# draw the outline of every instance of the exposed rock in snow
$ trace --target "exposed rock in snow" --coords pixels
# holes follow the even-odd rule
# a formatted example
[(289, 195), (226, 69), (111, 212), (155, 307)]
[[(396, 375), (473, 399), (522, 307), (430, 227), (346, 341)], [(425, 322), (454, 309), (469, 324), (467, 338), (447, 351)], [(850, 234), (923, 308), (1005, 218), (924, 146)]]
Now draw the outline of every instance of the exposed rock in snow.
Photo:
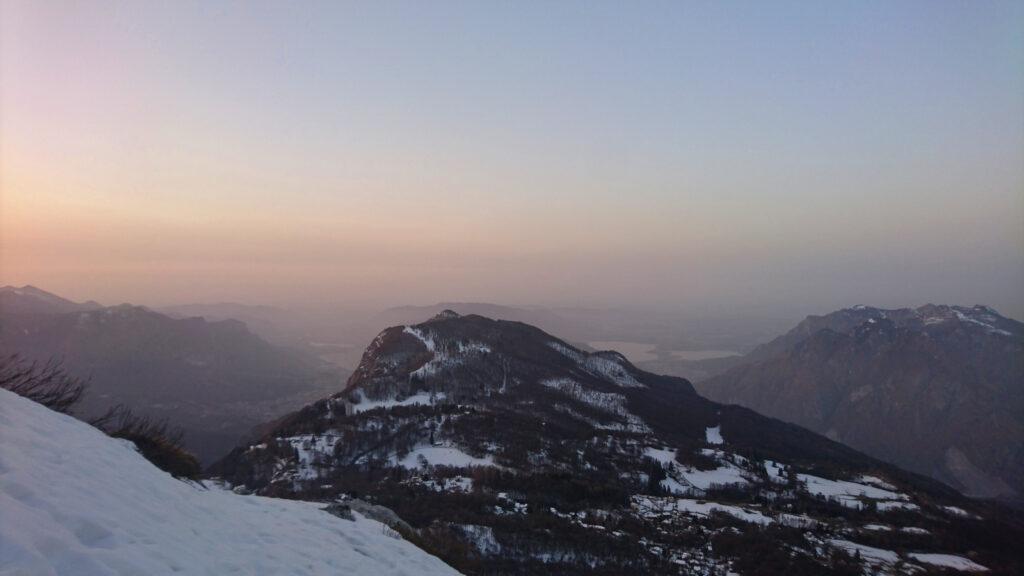
[(102, 575), (125, 574), (314, 574), (337, 573), (378, 576), (385, 574), (431, 575), (456, 574), (450, 567), (407, 542), (385, 534), (384, 525), (356, 514), (355, 521), (347, 521), (322, 511), (323, 504), (240, 495), (224, 490), (176, 480), (147, 462), (126, 442), (114, 440), (88, 425), (0, 389), (0, 510), (0, 572), (23, 574)]

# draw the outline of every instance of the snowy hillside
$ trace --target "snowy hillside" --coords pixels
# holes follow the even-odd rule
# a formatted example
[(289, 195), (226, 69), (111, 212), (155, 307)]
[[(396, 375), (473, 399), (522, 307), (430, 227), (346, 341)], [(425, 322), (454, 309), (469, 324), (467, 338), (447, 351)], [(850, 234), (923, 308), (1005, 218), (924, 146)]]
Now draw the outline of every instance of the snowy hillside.
[(771, 574), (828, 576), (924, 574), (947, 566), (996, 574), (1021, 574), (1011, 539), (993, 540), (990, 534), (1024, 535), (1021, 526), (1003, 524), (999, 513), (969, 501), (945, 487), (867, 457), (817, 435), (734, 406), (718, 405), (697, 395), (688, 381), (644, 372), (615, 352), (586, 353), (532, 326), (446, 312), (419, 325), (388, 328), (373, 341), (345, 389), (277, 422), (257, 443), (239, 448), (212, 470), (227, 481), (262, 495), (321, 500), (353, 493), (394, 511), (418, 536), (417, 542), (466, 574), (679, 575)]
[(241, 495), (176, 480), (140, 457), (129, 442), (112, 439), (88, 425), (0, 389), (0, 574), (191, 574), (391, 574), (428, 575), (457, 574), (453, 569), (402, 539), (379, 522), (356, 515), (352, 522), (321, 511), (322, 504)]

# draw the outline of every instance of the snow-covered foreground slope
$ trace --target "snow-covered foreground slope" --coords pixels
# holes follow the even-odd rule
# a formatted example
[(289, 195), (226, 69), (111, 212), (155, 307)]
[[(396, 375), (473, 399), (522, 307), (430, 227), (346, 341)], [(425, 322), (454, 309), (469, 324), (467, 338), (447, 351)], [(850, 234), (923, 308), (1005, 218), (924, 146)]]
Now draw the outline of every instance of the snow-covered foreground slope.
[(355, 521), (344, 520), (321, 510), (321, 504), (240, 495), (176, 480), (144, 460), (130, 443), (112, 439), (88, 425), (0, 389), (0, 574), (64, 575), (127, 574), (371, 574), (448, 575), (456, 571), (387, 530), (383, 524), (357, 515)]

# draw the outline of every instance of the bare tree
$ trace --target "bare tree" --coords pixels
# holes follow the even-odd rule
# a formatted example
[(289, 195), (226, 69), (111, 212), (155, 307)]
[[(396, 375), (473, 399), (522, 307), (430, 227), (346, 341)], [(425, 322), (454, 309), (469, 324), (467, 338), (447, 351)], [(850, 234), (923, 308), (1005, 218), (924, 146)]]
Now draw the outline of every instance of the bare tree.
[(88, 385), (87, 381), (71, 375), (65, 370), (61, 360), (52, 359), (44, 363), (26, 361), (16, 354), (0, 358), (0, 387), (30, 399), (61, 413), (70, 413), (72, 408), (80, 401)]

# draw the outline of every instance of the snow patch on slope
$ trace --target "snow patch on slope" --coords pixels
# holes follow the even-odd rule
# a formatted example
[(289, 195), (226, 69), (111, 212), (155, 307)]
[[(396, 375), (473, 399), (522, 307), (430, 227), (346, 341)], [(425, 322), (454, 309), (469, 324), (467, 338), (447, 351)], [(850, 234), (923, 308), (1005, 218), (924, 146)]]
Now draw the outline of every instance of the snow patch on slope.
[(401, 400), (391, 399), (373, 400), (369, 400), (361, 396), (361, 402), (352, 405), (352, 412), (359, 413), (379, 408), (389, 408), (399, 406), (431, 405), (438, 399), (443, 399), (445, 394), (437, 394), (432, 400), (431, 393), (424, 391), (409, 396)]
[(630, 412), (626, 405), (626, 398), (621, 394), (600, 392), (586, 388), (579, 383), (567, 378), (551, 378), (540, 381), (541, 385), (553, 389), (574, 400), (598, 410), (617, 416), (625, 420), (624, 429), (629, 431), (643, 433), (651, 431), (640, 417)]
[(895, 563), (899, 560), (899, 556), (896, 552), (864, 545), (846, 540), (838, 539), (831, 539), (827, 541), (833, 546), (843, 550), (852, 555), (859, 554), (862, 559), (869, 564), (874, 565), (882, 565)]
[(671, 498), (637, 495), (632, 498), (632, 506), (643, 518), (656, 519), (677, 513), (700, 517), (706, 517), (714, 513), (722, 513), (732, 516), (745, 522), (763, 525), (771, 524), (773, 520), (760, 512), (726, 504), (682, 498)]
[[(621, 363), (600, 354), (586, 354), (558, 342), (552, 341), (547, 344), (552, 348), (573, 361), (589, 374), (621, 387), (644, 387), (644, 385), (635, 379)], [(621, 356), (616, 353), (618, 357), (625, 361)]]
[(425, 379), (440, 372), (445, 368), (453, 367), (462, 364), (466, 355), (475, 354), (486, 354), (491, 352), (490, 346), (479, 342), (465, 342), (459, 341), (451, 342), (443, 340), (439, 341), (429, 331), (407, 326), (402, 331), (417, 338), (433, 356), (431, 359), (415, 370), (410, 374), (421, 379)]
[(963, 557), (949, 554), (917, 553), (910, 553), (909, 556), (918, 561), (927, 564), (964, 571), (972, 571), (977, 572), (988, 571), (988, 568)]
[(406, 326), (403, 330), (404, 333), (409, 334), (419, 339), (430, 352), (436, 352), (436, 347), (435, 342), (432, 336), (427, 332), (411, 326)]
[(706, 440), (708, 444), (716, 445), (720, 445), (724, 443), (724, 440), (721, 433), (721, 426), (719, 425), (714, 427), (708, 427), (705, 432)]
[(235, 494), (176, 480), (144, 460), (132, 447), (112, 439), (88, 425), (0, 389), (0, 509), (4, 510), (0, 530), (0, 570), (29, 574), (105, 575), (124, 574), (267, 574), (440, 575), (457, 574), (454, 570), (406, 541), (386, 535), (383, 524), (357, 515), (355, 521), (344, 520), (322, 511), (322, 504)]
[(676, 455), (675, 450), (653, 448), (649, 447), (644, 449), (644, 455), (658, 461), (666, 471), (667, 477), (661, 481), (662, 488), (672, 494), (692, 494), (696, 490), (703, 492), (717, 486), (736, 485), (747, 485), (748, 481), (744, 474), (742, 469), (726, 459), (725, 453), (718, 451), (708, 451), (706, 455), (712, 456), (719, 462), (720, 466), (711, 470), (701, 470), (691, 467), (684, 466), (676, 462)]
[(494, 462), (490, 457), (478, 458), (465, 453), (456, 447), (436, 446), (419, 446), (400, 459), (392, 458), (392, 464), (411, 469), (421, 468), (421, 456), (428, 465), (437, 466), (449, 466), (462, 468), (476, 466), (494, 466)]
[(841, 480), (830, 480), (806, 474), (797, 474), (798, 481), (805, 483), (808, 491), (812, 494), (822, 496), (828, 499), (835, 500), (844, 506), (858, 509), (863, 507), (862, 499), (883, 500), (909, 500), (907, 495), (871, 485)]

